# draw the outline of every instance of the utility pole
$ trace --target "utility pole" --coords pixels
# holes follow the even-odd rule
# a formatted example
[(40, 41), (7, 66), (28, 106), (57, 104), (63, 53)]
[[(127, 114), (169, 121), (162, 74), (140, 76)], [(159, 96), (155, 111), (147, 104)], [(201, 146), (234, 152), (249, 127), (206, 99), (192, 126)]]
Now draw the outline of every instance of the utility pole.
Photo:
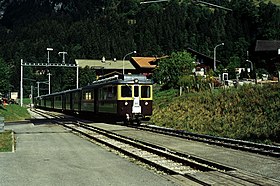
[(58, 55), (62, 54), (63, 58), (62, 60), (62, 64), (65, 64), (65, 55), (67, 55), (67, 52), (58, 52)]

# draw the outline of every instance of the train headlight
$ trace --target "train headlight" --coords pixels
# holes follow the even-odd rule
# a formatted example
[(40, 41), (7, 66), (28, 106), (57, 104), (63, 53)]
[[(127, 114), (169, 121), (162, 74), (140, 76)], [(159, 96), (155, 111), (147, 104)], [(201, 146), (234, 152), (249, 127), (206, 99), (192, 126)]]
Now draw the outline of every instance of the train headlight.
[(137, 83), (140, 81), (138, 79), (134, 79), (134, 83), (138, 84)]
[(128, 104), (128, 102), (125, 102), (125, 106), (129, 105)]
[(148, 102), (145, 102), (146, 107), (148, 104)]

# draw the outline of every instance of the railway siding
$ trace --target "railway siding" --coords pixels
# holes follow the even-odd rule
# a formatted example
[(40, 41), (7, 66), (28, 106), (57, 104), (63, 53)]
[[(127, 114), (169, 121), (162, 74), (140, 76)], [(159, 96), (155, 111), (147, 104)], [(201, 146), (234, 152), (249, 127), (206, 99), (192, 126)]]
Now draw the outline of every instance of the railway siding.
[[(223, 184), (232, 185), (255, 185), (260, 181), (264, 183), (267, 183), (266, 179), (248, 179), (242, 175), (236, 176), (229, 174), (223, 172), (223, 171), (214, 169), (202, 164), (193, 161), (189, 161), (187, 158), (177, 157), (171, 153), (156, 149), (154, 147), (146, 146), (135, 141), (116, 135), (107, 132), (84, 124), (69, 124), (63, 123), (62, 125), (74, 131), (82, 134), (88, 137), (106, 145), (140, 160), (141, 161), (158, 168), (173, 175), (177, 175), (178, 174), (188, 178), (189, 179), (203, 185)], [(274, 183), (271, 185), (276, 185), (279, 183)]]
[(266, 156), (254, 153), (241, 151), (203, 143), (170, 136), (161, 134), (156, 134), (152, 132), (144, 131), (131, 128), (128, 128), (124, 126), (101, 124), (103, 123), (95, 123), (91, 125), (112, 131), (121, 135), (133, 137), (135, 139), (143, 141), (164, 147), (168, 149), (176, 151), (194, 157), (198, 157), (221, 165), (225, 165), (233, 169), (240, 171), (248, 172), (259, 175), (263, 177), (271, 178), (276, 180), (280, 180), (280, 172), (279, 174), (280, 165), (279, 158), (271, 157)]
[[(169, 172), (172, 174), (180, 174), (203, 185), (221, 184), (223, 183), (239, 185), (280, 185), (279, 172), (279, 162), (278, 158), (269, 157), (253, 153), (245, 152), (227, 148), (206, 144), (204, 143), (161, 134), (157, 134), (153, 132), (139, 130), (136, 128), (130, 128), (126, 126), (116, 125), (110, 125), (102, 123), (87, 123), (86, 127), (93, 128), (98, 128), (107, 135), (111, 136), (109, 142), (106, 142), (108, 146), (118, 146), (116, 150), (123, 151), (127, 151), (123, 149), (131, 149), (130, 154), (135, 157), (139, 157), (139, 154), (143, 156), (144, 161), (147, 161), (148, 157), (150, 157), (149, 163), (154, 164), (158, 166), (159, 162), (165, 162), (160, 165), (160, 169), (163, 169), (165, 166), (174, 168)], [(200, 160), (195, 163), (206, 162), (211, 162), (209, 168), (191, 170), (192, 166), (182, 168), (180, 162), (174, 162), (170, 164), (170, 160), (166, 160), (165, 158), (158, 158), (156, 153), (149, 154), (144, 153), (143, 149), (139, 151), (131, 148), (129, 143), (114, 145), (118, 143), (113, 142), (111, 138), (113, 134), (117, 136), (131, 137), (133, 141), (138, 141), (142, 143), (155, 144), (150, 146), (160, 146), (162, 151), (169, 153), (177, 152), (177, 154), (184, 154), (189, 160)], [(83, 131), (85, 135), (100, 137), (100, 134), (96, 135), (88, 131), (87, 132)], [(64, 121), (60, 121), (67, 127)], [(220, 169), (215, 167), (225, 167)], [(81, 122), (80, 125), (84, 125)]]

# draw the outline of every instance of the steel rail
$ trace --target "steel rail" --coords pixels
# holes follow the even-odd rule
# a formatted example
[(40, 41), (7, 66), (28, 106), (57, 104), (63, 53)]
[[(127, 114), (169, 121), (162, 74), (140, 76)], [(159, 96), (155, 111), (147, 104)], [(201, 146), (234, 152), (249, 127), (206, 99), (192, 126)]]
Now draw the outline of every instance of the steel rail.
[(177, 130), (169, 128), (160, 127), (152, 125), (143, 125), (139, 126), (131, 126), (143, 130), (159, 133), (167, 135), (177, 136), (178, 137), (201, 142), (217, 145), (235, 149), (240, 150), (256, 153), (269, 156), (280, 158), (280, 147), (278, 146), (262, 144), (246, 141), (228, 138), (218, 137), (207, 135), (193, 133), (182, 130)]
[[(217, 181), (216, 183), (242, 184), (267, 185), (279, 185), (280, 183), (279, 181), (271, 179), (250, 173), (238, 170), (206, 160), (171, 150), (164, 147), (159, 146), (117, 134), (114, 132), (108, 131), (91, 125), (95, 124), (87, 124), (77, 120), (78, 119), (72, 118), (68, 119), (54, 114), (47, 113), (43, 113), (48, 120), (53, 117), (53, 123), (63, 126), (81, 134), (87, 137), (125, 154), (151, 166), (163, 171), (169, 174), (174, 175), (178, 174), (183, 176), (193, 181), (203, 185), (212, 185), (211, 180), (209, 183), (209, 179)], [(140, 149), (139, 153), (142, 154), (146, 151), (155, 155), (148, 154), (148, 157), (152, 156), (152, 159), (154, 160), (155, 156), (164, 156), (164, 159), (160, 159), (153, 161), (145, 157), (135, 154), (133, 149), (132, 152), (127, 151), (127, 145)], [(184, 171), (180, 165), (185, 165), (187, 166), (203, 172), (203, 177), (200, 172), (198, 177), (194, 174), (188, 172), (189, 170)], [(117, 146), (111, 141), (105, 141), (99, 136), (104, 136), (109, 139), (112, 139), (116, 141), (120, 141), (123, 145)], [(174, 161), (175, 165), (171, 165), (172, 169), (158, 163), (163, 161), (167, 161), (165, 162)], [(98, 133), (98, 135), (94, 135), (93, 133)], [(178, 167), (174, 169), (175, 166), (179, 166)], [(52, 115), (50, 117), (46, 115)], [(89, 132), (83, 131), (88, 130)]]

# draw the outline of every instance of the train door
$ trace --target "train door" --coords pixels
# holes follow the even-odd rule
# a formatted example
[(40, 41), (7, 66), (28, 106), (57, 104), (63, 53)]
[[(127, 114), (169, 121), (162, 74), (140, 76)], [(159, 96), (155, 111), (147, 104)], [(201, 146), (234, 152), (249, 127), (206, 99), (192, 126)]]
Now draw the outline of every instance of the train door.
[(140, 91), (139, 84), (135, 84), (134, 87), (134, 95), (133, 100), (132, 113), (135, 114), (141, 114), (140, 98), (139, 94), (140, 96), (139, 91)]

